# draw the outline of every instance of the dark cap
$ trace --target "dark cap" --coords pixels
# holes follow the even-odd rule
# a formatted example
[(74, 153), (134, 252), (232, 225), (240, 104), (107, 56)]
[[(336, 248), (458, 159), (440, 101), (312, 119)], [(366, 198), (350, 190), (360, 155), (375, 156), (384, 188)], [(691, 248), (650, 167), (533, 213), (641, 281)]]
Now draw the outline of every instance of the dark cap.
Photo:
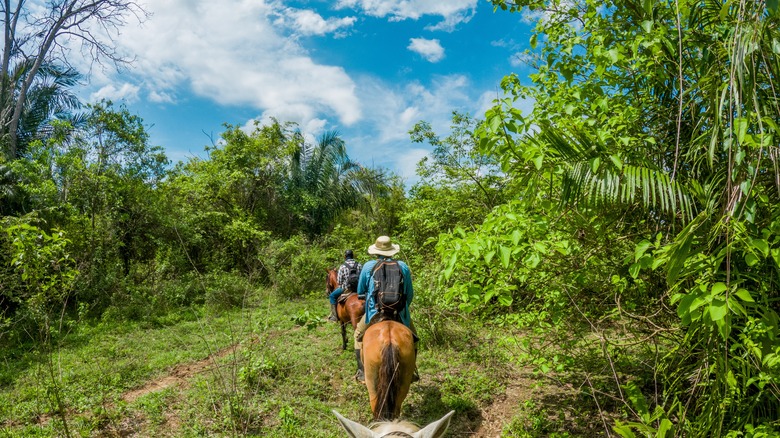
[(345, 251), (345, 258), (347, 259), (351, 259), (354, 257), (353, 250), (349, 249)]

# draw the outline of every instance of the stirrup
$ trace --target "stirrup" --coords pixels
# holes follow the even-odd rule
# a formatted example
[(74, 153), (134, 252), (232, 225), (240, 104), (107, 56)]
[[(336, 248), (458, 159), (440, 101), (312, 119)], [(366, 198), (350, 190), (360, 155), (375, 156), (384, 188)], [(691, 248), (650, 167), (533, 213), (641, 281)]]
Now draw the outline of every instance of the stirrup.
[(364, 370), (360, 369), (356, 372), (355, 379), (355, 380), (361, 383), (365, 384), (365, 377)]
[(327, 320), (334, 322), (338, 322), (338, 317), (332, 314), (327, 317)]

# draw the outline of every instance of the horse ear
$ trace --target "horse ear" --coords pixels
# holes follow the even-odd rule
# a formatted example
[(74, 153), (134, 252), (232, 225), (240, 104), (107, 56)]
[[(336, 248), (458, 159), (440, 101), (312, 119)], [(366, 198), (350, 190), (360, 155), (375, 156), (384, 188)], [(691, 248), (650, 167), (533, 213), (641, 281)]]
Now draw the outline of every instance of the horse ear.
[(439, 420), (428, 425), (424, 428), (418, 432), (414, 434), (414, 438), (438, 438), (443, 436), (449, 426), (450, 420), (455, 411), (453, 410), (444, 416)]
[(332, 411), (338, 419), (343, 427), (351, 438), (374, 438), (375, 434), (371, 430), (360, 424), (344, 417), (334, 410)]

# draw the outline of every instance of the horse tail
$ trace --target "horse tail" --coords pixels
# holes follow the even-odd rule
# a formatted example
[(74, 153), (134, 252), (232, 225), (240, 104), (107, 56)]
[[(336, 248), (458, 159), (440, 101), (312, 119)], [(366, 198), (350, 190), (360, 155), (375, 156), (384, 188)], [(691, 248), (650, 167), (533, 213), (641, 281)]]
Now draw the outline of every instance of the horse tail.
[(374, 419), (377, 420), (394, 420), (394, 413), (399, 402), (398, 397), (401, 387), (400, 364), (400, 351), (398, 346), (393, 344), (387, 344), (382, 351), (382, 363), (378, 375), (376, 388), (378, 396), (379, 409)]

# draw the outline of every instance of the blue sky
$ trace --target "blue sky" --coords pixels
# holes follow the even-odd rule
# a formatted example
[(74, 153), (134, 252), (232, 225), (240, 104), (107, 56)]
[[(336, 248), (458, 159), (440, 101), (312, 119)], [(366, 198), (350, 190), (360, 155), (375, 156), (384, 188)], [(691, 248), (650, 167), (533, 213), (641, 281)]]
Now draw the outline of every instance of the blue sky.
[(128, 22), (116, 40), (120, 50), (136, 58), (131, 67), (121, 72), (93, 68), (85, 92), (89, 101), (105, 98), (125, 103), (131, 112), (140, 115), (148, 126), (152, 144), (163, 146), (174, 162), (192, 156), (204, 156), (203, 147), (218, 139), (225, 123), (244, 127), (271, 117), (296, 122), (312, 141), (325, 130), (337, 130), (346, 142), (349, 155), (361, 163), (389, 168), (413, 183), (415, 163), (429, 152), (429, 146), (411, 143), (407, 132), (419, 120), (429, 121), (438, 133), (446, 134), (453, 109), (480, 117), (497, 93), (500, 79), (512, 71), (526, 77), (528, 69), (518, 61), (518, 54), (527, 47), (532, 25), (522, 15), (493, 10), (487, 0), (181, 0), (149, 0), (145, 7), (152, 15), (142, 23)]

